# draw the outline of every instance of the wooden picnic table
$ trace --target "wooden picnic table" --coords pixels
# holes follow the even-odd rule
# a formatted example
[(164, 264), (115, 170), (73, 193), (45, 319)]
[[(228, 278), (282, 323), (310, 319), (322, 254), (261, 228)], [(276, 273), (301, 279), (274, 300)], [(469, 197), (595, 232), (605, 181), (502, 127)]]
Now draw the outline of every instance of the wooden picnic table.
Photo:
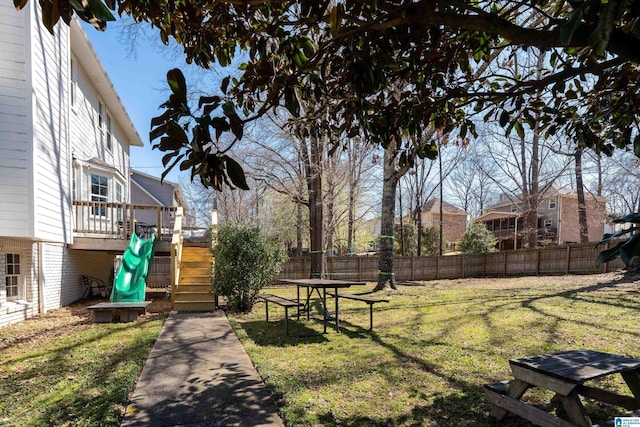
[[(364, 285), (364, 282), (359, 282), (330, 279), (284, 279), (280, 281), (295, 284), (297, 287), (297, 301), (301, 302), (300, 293), (300, 287), (306, 288), (306, 296), (304, 306), (300, 307), (298, 311), (298, 319), (300, 312), (306, 311), (308, 320), (310, 316), (310, 300), (314, 290), (317, 294), (322, 304), (323, 311), (324, 333), (326, 333), (327, 327), (327, 322), (331, 316), (326, 303), (327, 289), (333, 289), (336, 294), (338, 293), (338, 289), (350, 287), (356, 285)], [(335, 299), (335, 323), (336, 331), (340, 331), (339, 327), (338, 304), (337, 295)], [(319, 293), (322, 288), (322, 294)]]
[[(546, 426), (569, 426), (592, 427), (592, 423), (580, 399), (581, 396), (622, 407), (629, 410), (636, 410), (640, 408), (640, 360), (624, 356), (588, 350), (573, 350), (564, 352), (527, 357), (509, 361), (514, 377), (513, 381), (489, 384), (485, 384), (485, 394), (494, 405), (491, 415), (500, 420), (510, 411), (539, 425)], [(532, 387), (540, 387), (555, 392), (552, 402), (562, 404), (569, 420), (567, 421), (525, 403), (520, 400), (526, 390)], [(584, 384), (585, 382), (618, 373), (622, 375), (633, 396), (623, 395)]]

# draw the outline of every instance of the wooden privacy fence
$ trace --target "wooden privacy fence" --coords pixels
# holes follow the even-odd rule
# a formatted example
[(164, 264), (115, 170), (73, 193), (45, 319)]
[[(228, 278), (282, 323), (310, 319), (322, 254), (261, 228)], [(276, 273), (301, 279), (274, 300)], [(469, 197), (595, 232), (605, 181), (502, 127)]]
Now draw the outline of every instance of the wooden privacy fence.
[(152, 288), (160, 288), (164, 289), (171, 284), (171, 256), (155, 256), (148, 275), (147, 278), (147, 287)]
[[(451, 279), (488, 276), (493, 277), (539, 275), (583, 274), (603, 273), (621, 268), (624, 264), (618, 259), (599, 267), (594, 264), (597, 256), (606, 246), (596, 247), (594, 243), (556, 246), (549, 246), (544, 248), (497, 252), (485, 254), (411, 257), (394, 256), (395, 279), (401, 281)], [(378, 267), (378, 256), (361, 257), (357, 256), (348, 257), (327, 257), (326, 262), (326, 274), (327, 278), (360, 281), (377, 281)], [(294, 257), (282, 265), (281, 271), (276, 280), (283, 279), (297, 279), (310, 277), (310, 257)]]

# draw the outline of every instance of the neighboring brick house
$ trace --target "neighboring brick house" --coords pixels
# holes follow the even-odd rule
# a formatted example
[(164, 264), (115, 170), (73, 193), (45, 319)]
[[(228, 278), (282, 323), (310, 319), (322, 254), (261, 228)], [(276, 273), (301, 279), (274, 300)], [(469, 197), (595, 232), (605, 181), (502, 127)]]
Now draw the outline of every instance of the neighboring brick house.
[[(580, 241), (577, 192), (570, 190), (551, 186), (543, 193), (538, 205), (538, 227), (537, 232), (539, 245), (576, 243)], [(482, 222), (499, 240), (498, 250), (522, 248), (522, 236), (523, 222), (521, 201), (502, 197), (500, 202), (486, 209), (483, 215), (473, 219), (473, 222)], [(585, 193), (589, 237), (589, 241), (597, 241), (601, 239), (604, 232), (606, 200), (605, 198)]]
[[(443, 200), (442, 205), (443, 216), (442, 227), (444, 239), (448, 242), (452, 248), (455, 248), (455, 244), (465, 233), (467, 226), (467, 212)], [(434, 198), (424, 203), (421, 209), (422, 224), (423, 228), (427, 228), (440, 225), (440, 199)]]

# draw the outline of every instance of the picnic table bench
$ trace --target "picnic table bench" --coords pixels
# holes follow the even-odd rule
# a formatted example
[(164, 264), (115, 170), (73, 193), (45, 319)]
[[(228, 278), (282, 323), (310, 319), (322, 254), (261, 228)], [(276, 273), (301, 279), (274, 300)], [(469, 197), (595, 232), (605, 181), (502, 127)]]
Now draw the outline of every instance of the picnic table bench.
[(267, 323), (269, 320), (269, 309), (268, 311), (269, 302), (282, 306), (285, 310), (285, 334), (289, 337), (288, 322), (288, 309), (292, 307), (298, 308), (304, 304), (297, 301), (291, 300), (273, 295), (269, 294), (258, 294), (257, 297), (265, 301), (266, 319)]
[(389, 302), (389, 300), (385, 299), (374, 298), (366, 296), (360, 295), (343, 293), (339, 292), (333, 292), (329, 291), (328, 294), (336, 298), (336, 308), (338, 305), (337, 298), (342, 298), (364, 302), (369, 305), (370, 313), (370, 325), (368, 330), (371, 331), (373, 326), (373, 305), (377, 303), (384, 302)]
[(135, 321), (139, 315), (145, 314), (147, 306), (152, 303), (149, 301), (144, 301), (140, 302), (105, 302), (86, 307), (94, 313), (94, 323), (110, 323), (115, 321), (126, 322)]
[[(322, 305), (323, 317), (324, 334), (327, 330), (327, 322), (332, 318), (327, 305), (327, 291), (332, 289), (336, 294), (339, 289), (350, 287), (356, 285), (364, 285), (364, 282), (358, 282), (330, 279), (313, 278), (315, 279), (283, 279), (280, 281), (295, 284), (297, 288), (297, 301), (301, 303), (300, 292), (300, 288), (303, 287), (306, 289), (305, 303), (298, 310), (298, 315), (301, 311), (307, 313), (307, 318), (309, 321), (311, 309), (311, 298), (314, 291), (317, 294)], [(335, 313), (334, 318), (336, 331), (339, 332), (339, 322), (338, 301), (336, 297), (335, 302)], [(322, 295), (320, 292), (322, 289)]]
[[(579, 397), (582, 396), (621, 407), (632, 411), (640, 409), (640, 360), (618, 355), (588, 350), (573, 350), (564, 352), (514, 359), (509, 361), (514, 375), (514, 380), (485, 384), (484, 388), (487, 398), (494, 405), (490, 415), (499, 421), (510, 411), (541, 426), (588, 427), (594, 426)], [(530, 387), (538, 387), (553, 391), (555, 395), (551, 402), (561, 403), (569, 419), (565, 420), (521, 401), (523, 395)], [(586, 381), (620, 373), (633, 396), (623, 395), (610, 391), (586, 385)], [(596, 426), (612, 425), (612, 422), (604, 422)], [(633, 412), (628, 416), (638, 416), (638, 412)]]

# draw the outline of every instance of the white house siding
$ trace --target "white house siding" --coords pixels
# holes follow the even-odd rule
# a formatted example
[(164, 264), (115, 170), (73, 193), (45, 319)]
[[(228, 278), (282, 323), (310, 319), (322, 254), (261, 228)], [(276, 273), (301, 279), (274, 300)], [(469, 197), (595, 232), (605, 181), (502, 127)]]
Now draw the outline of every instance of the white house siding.
[[(4, 326), (24, 320), (38, 313), (38, 294), (37, 287), (38, 283), (37, 254), (37, 245), (31, 241), (19, 239), (0, 238), (0, 327)], [(7, 301), (7, 297), (5, 281), (6, 269), (6, 253), (17, 253), (21, 255), (22, 281), (18, 301)]]
[[(109, 287), (113, 270), (113, 262), (116, 255), (110, 252), (94, 251), (79, 251), (49, 246), (46, 251), (45, 258), (46, 295), (45, 299), (48, 308), (55, 308), (67, 305), (82, 298), (84, 290), (80, 276), (84, 274), (104, 280), (105, 284)], [(49, 262), (49, 257), (57, 257), (56, 262)], [(64, 265), (63, 270), (58, 267)]]
[(31, 211), (29, 194), (31, 165), (30, 122), (27, 72), (25, 39), (26, 41), (28, 13), (18, 14), (10, 2), (1, 2), (0, 7), (0, 77), (0, 209), (2, 216), (0, 223), (0, 236), (26, 237), (32, 234), (30, 224), (26, 219)]
[(69, 305), (83, 296), (84, 289), (81, 280), (81, 275), (88, 275), (102, 279), (109, 287), (111, 279), (115, 255), (109, 252), (68, 250), (64, 245), (46, 244), (44, 248), (44, 294), (45, 306), (47, 310)]
[[(24, 10), (18, 13), (10, 4), (0, 3), (0, 144), (0, 327), (31, 317), (39, 312), (39, 288), (42, 292), (44, 309), (54, 309), (74, 302), (84, 294), (79, 275), (86, 274), (101, 278), (108, 284), (112, 278), (115, 253), (98, 251), (74, 251), (67, 248), (72, 241), (73, 199), (90, 200), (90, 176), (93, 166), (109, 173), (122, 184), (122, 201), (129, 202), (130, 192), (129, 143), (141, 144), (129, 120), (114, 94), (95, 58), (87, 54), (87, 40), (76, 38), (78, 27), (73, 27), (73, 44), (83, 53), (76, 58), (76, 103), (71, 108), (70, 73), (72, 31), (66, 25), (57, 24), (54, 37), (42, 26), (38, 2), (29, 2)], [(20, 253), (22, 271), (19, 298), (6, 299), (6, 253)], [(98, 127), (98, 106), (101, 101), (112, 120), (112, 150), (108, 150)], [(111, 184), (108, 201), (115, 201), (115, 184)], [(75, 174), (73, 158), (77, 160), (78, 169), (83, 175)], [(73, 195), (73, 177), (79, 191)]]
[[(119, 173), (119, 178), (123, 185), (123, 201), (129, 201), (129, 149), (128, 144), (120, 142), (125, 140), (112, 112), (105, 106), (106, 112), (112, 116), (113, 132), (112, 137), (112, 151), (107, 150), (104, 138), (98, 126), (99, 102), (104, 103), (91, 83), (90, 77), (82, 64), (77, 64), (77, 92), (75, 104), (71, 109), (70, 119), (71, 123), (70, 130), (70, 135), (73, 157), (78, 160), (86, 162), (92, 159), (98, 159), (114, 167)], [(78, 192), (75, 197), (80, 200), (90, 200), (90, 171), (86, 170), (77, 178)], [(110, 201), (114, 201), (113, 187), (110, 187)]]
[(35, 13), (32, 21), (31, 58), (34, 114), (34, 192), (35, 236), (40, 239), (58, 242), (70, 243), (72, 234), (71, 223), (71, 203), (69, 170), (70, 166), (70, 151), (68, 139), (68, 110), (69, 28), (65, 25), (56, 25), (54, 37), (41, 24), (40, 9), (35, 2), (29, 2)]

